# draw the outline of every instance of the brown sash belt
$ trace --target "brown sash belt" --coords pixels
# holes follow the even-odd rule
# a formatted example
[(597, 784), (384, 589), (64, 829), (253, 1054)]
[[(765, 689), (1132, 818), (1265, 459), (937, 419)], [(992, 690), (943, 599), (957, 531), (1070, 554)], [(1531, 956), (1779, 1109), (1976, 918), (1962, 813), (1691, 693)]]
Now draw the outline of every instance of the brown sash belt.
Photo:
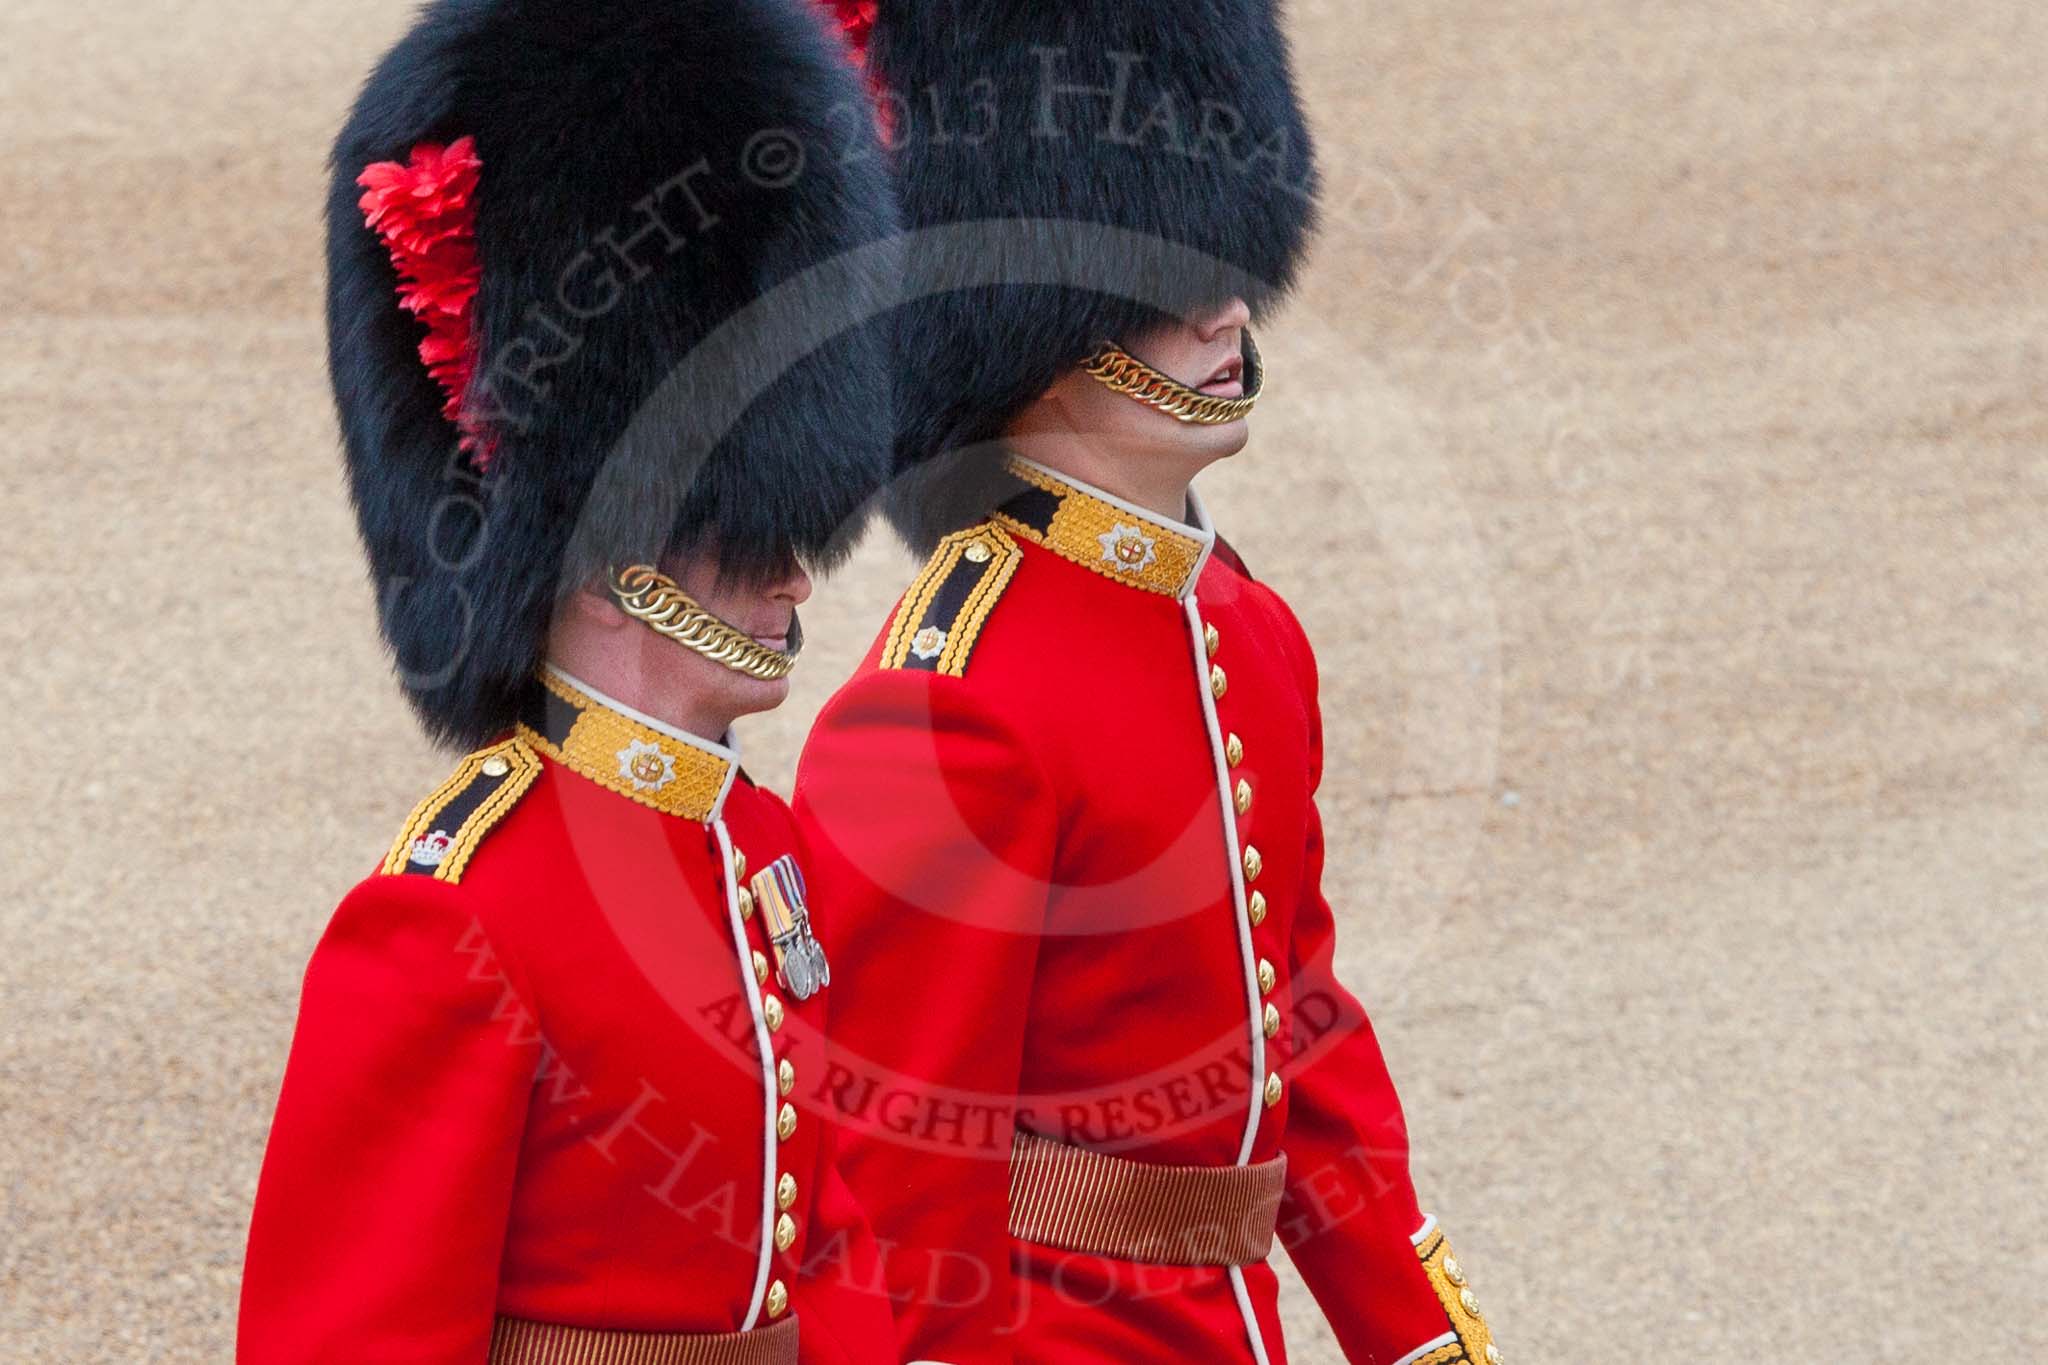
[(1271, 1251), (1284, 1182), (1285, 1155), (1257, 1165), (1232, 1167), (1150, 1165), (1042, 1138), (1019, 1130), (1012, 1151), (1008, 1230), (1014, 1237), (1047, 1246), (1137, 1262), (1167, 1265), (1235, 1266), (1263, 1262)]
[(719, 1334), (653, 1333), (587, 1329), (501, 1317), (496, 1322), (488, 1365), (795, 1365), (798, 1360), (798, 1320), (793, 1316), (760, 1330)]

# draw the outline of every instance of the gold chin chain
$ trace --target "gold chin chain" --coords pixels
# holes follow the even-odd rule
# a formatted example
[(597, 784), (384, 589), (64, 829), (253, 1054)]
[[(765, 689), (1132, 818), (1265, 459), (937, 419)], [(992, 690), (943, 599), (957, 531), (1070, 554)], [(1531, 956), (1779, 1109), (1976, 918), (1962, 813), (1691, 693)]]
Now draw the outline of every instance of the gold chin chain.
[(1248, 328), (1244, 334), (1247, 369), (1243, 397), (1227, 398), (1207, 395), (1178, 381), (1129, 354), (1114, 342), (1105, 341), (1083, 367), (1086, 372), (1114, 391), (1169, 414), (1181, 422), (1202, 425), (1221, 425), (1248, 417), (1262, 394), (1264, 376), (1261, 358)]
[(706, 658), (757, 680), (772, 681), (786, 677), (795, 665), (798, 653), (773, 651), (710, 612), (685, 593), (674, 581), (649, 565), (637, 565), (611, 573), (610, 588), (625, 612), (661, 635)]

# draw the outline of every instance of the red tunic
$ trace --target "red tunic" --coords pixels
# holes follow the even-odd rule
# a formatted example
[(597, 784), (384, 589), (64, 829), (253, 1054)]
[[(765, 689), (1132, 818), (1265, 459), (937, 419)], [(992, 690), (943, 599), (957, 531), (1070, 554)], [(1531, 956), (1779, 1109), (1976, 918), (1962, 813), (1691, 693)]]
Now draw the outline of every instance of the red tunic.
[(989, 521), (945, 541), (854, 678), (827, 706), (804, 754), (795, 796), (820, 896), (832, 905), (841, 985), (825, 1091), (857, 1130), (845, 1166), (884, 1243), (907, 1354), (951, 1361), (1283, 1360), (1275, 1278), (1267, 1266), (1170, 1268), (1060, 1251), (1008, 1237), (1006, 1220), (1011, 1127), (1152, 1164), (1222, 1166), (1288, 1158), (1279, 1233), (1353, 1362), (1487, 1360), (1484, 1326), (1456, 1300), (1460, 1288), (1417, 1252), (1439, 1251), (1411, 1190), (1402, 1110), (1364, 1010), (1332, 976), (1333, 916), (1321, 886), (1325, 844), (1314, 798), (1323, 765), (1315, 657), (1289, 608), (1217, 547), (1204, 519), (1183, 527), (1015, 461), (1020, 493)]
[(742, 854), (749, 877), (798, 847), (787, 807), (739, 773), (735, 753), (651, 724), (552, 674), (516, 736), (472, 756), (418, 812), (384, 866), (347, 896), (313, 956), (253, 1214), (242, 1298), (239, 1355), (245, 1362), (484, 1361), (498, 1317), (599, 1329), (722, 1334), (798, 1315), (802, 1358), (837, 1365), (894, 1360), (871, 1234), (835, 1168), (832, 1127), (794, 1106), (822, 1065), (823, 993), (799, 1003), (770, 972), (763, 920), (731, 871)]

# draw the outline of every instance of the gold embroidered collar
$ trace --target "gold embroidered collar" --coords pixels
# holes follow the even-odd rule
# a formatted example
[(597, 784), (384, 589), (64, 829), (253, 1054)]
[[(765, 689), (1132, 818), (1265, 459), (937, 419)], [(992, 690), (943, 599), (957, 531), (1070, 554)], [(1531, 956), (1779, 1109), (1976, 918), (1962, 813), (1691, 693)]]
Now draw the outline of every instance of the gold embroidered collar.
[(1019, 483), (1019, 490), (998, 506), (990, 519), (1010, 532), (1127, 586), (1183, 600), (1192, 590), (1214, 545), (1214, 531), (1199, 498), (1190, 490), (1191, 525), (1160, 517), (1113, 495), (1058, 474), (1035, 462), (1013, 454), (1006, 457), (1006, 471)]
[(540, 752), (605, 788), (654, 809), (692, 821), (708, 823), (718, 818), (739, 769), (739, 752), (729, 744), (713, 744), (630, 708), (550, 665), (544, 669), (518, 729), (521, 735)]

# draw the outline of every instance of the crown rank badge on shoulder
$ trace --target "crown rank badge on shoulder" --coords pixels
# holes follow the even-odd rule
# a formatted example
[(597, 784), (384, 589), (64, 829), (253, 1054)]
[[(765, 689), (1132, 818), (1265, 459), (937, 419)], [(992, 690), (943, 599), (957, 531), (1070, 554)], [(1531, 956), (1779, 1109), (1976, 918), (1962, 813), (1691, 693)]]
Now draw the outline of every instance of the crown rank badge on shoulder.
[(826, 955), (811, 931), (803, 876), (794, 858), (785, 854), (753, 877), (751, 888), (776, 956), (778, 978), (793, 997), (802, 1002), (830, 983), (830, 971)]

